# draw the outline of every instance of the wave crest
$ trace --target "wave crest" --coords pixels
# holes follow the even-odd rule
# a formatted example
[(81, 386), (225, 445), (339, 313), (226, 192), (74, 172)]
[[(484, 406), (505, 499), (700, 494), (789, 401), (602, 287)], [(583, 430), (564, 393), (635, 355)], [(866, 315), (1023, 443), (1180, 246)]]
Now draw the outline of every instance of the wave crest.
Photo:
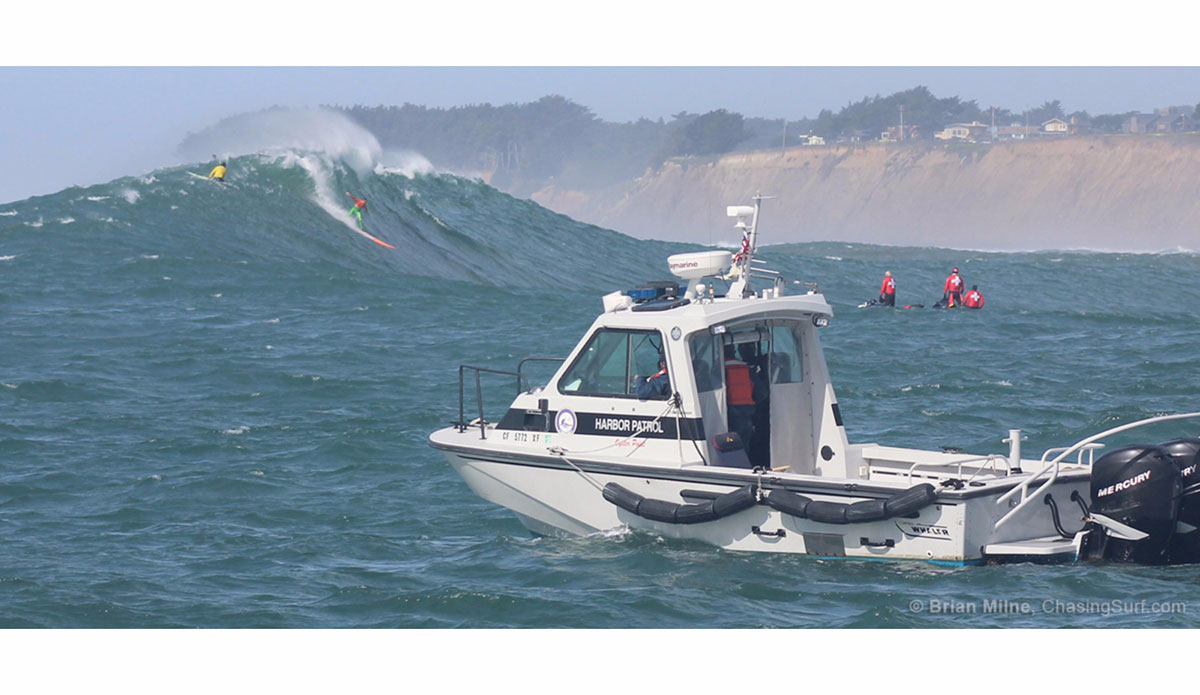
[(342, 113), (326, 108), (297, 109), (289, 108), (277, 108), (227, 118), (200, 133), (191, 135), (180, 145), (180, 153), (190, 159), (203, 160), (211, 153), (225, 159), (233, 156), (258, 153), (281, 153), (291, 151), (319, 152), (340, 160), (361, 176), (366, 175), (382, 162), (383, 149), (375, 136)]

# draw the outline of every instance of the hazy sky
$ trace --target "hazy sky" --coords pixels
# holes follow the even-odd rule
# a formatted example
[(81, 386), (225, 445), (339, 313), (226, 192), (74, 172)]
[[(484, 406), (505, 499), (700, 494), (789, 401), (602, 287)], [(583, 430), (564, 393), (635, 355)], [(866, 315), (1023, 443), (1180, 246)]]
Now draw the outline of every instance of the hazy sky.
[[(189, 131), (199, 131), (223, 117), (276, 105), (294, 106), (419, 103), (431, 106), (523, 102), (558, 93), (590, 108), (599, 118), (616, 121), (725, 108), (750, 116), (800, 118), (859, 99), (924, 85), (940, 96), (956, 96), (1017, 111), (1056, 98), (1068, 109), (1098, 114), (1200, 102), (1200, 69), (1192, 67), (957, 67), (953, 64), (1000, 65), (1060, 60), (1063, 35), (1045, 9), (1019, 33), (989, 38), (987, 22), (959, 16), (950, 29), (921, 19), (919, 33), (896, 31), (904, 26), (794, 9), (777, 15), (771, 2), (759, 9), (779, 21), (736, 15), (729, 22), (695, 24), (645, 3), (609, 2), (604, 16), (587, 16), (563, 26), (564, 3), (469, 4), (455, 17), (356, 3), (354, 14), (296, 20), (250, 6), (219, 1), (204, 4), (216, 12), (197, 15), (137, 1), (129, 6), (154, 9), (172, 28), (164, 34), (141, 13), (131, 27), (98, 11), (84, 18), (75, 4), (63, 4), (61, 12), (82, 21), (57, 28), (51, 37), (20, 32), (0, 48), (0, 94), (0, 203), (138, 173), (180, 162), (174, 148)], [(1069, 53), (1085, 60), (1111, 54), (1117, 64), (1139, 65), (1161, 54), (1123, 43), (1125, 52), (1091, 52), (1082, 40)], [(296, 65), (399, 64), (416, 67), (234, 67), (275, 63)], [(34, 25), (43, 25), (48, 8), (40, 3), (36, 12), (17, 8), (14, 27), (28, 11)], [(854, 65), (858, 67), (755, 67), (808, 63)], [(73, 63), (131, 65), (135, 67), (73, 67)], [(940, 67), (876, 67), (892, 64), (936, 64)], [(664, 67), (689, 64), (734, 65), (739, 67)], [(543, 67), (477, 67), (491, 64), (539, 65)], [(528, 7), (558, 14), (521, 14)], [(989, 41), (1003, 47), (988, 54)], [(186, 67), (202, 61), (213, 67)]]

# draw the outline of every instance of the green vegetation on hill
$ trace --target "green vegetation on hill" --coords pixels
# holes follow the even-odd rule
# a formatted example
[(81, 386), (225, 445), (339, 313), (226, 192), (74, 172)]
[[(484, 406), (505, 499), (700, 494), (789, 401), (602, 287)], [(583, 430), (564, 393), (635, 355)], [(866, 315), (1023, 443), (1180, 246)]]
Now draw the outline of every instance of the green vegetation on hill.
[(674, 156), (719, 154), (733, 149), (746, 138), (742, 115), (721, 109), (700, 116), (681, 112), (668, 123), (643, 119), (625, 124), (600, 121), (589, 109), (560, 96), (552, 95), (531, 103), (494, 106), (487, 104), (440, 109), (408, 104), (402, 106), (352, 107), (341, 109), (374, 134), (385, 148), (409, 148), (420, 152), (440, 166), (465, 171), (492, 171), (494, 182), (526, 193), (550, 181), (573, 187), (600, 187), (641, 175), (646, 169)]
[[(1015, 112), (999, 107), (982, 108), (974, 101), (951, 97), (938, 98), (922, 85), (887, 96), (867, 96), (836, 111), (824, 109), (815, 117), (792, 121), (752, 117), (721, 109), (702, 114), (678, 112), (668, 120), (641, 119), (624, 123), (605, 122), (588, 108), (556, 94), (529, 103), (504, 105), (478, 104), (447, 108), (432, 108), (420, 105), (335, 107), (374, 134), (384, 148), (416, 150), (445, 170), (486, 173), (493, 184), (516, 195), (528, 195), (548, 185), (577, 190), (601, 190), (636, 178), (675, 156), (715, 156), (734, 151), (799, 145), (809, 135), (819, 136), (832, 145), (842, 139), (877, 140), (882, 132), (900, 123), (919, 128), (919, 137), (928, 138), (951, 123), (978, 122), (1005, 126), (1015, 123), (1037, 125), (1049, 119), (1078, 117), (1096, 132), (1119, 132), (1129, 114), (1090, 116), (1085, 112), (1067, 113), (1059, 100), (1048, 101), (1036, 108)], [(203, 139), (203, 133), (189, 136), (188, 140)]]
[(440, 166), (456, 170), (489, 172), (497, 185), (525, 195), (549, 183), (568, 188), (598, 189), (634, 178), (674, 156), (715, 156), (739, 149), (757, 149), (799, 144), (804, 136), (816, 135), (833, 144), (842, 138), (878, 139), (880, 133), (900, 123), (902, 111), (905, 126), (916, 126), (925, 139), (952, 123), (1039, 124), (1051, 118), (1080, 118), (1098, 132), (1119, 132), (1128, 114), (1092, 116), (1082, 111), (1068, 113), (1057, 99), (1019, 113), (995, 106), (981, 107), (973, 100), (935, 96), (927, 87), (919, 86), (887, 96), (867, 96), (836, 111), (824, 109), (815, 117), (793, 121), (748, 117), (721, 108), (704, 114), (676, 113), (669, 121), (641, 119), (626, 124), (601, 121), (588, 108), (561, 96), (548, 96), (531, 103), (496, 106), (485, 104), (442, 109), (415, 105), (342, 107), (343, 111), (376, 135), (384, 147), (416, 149)]

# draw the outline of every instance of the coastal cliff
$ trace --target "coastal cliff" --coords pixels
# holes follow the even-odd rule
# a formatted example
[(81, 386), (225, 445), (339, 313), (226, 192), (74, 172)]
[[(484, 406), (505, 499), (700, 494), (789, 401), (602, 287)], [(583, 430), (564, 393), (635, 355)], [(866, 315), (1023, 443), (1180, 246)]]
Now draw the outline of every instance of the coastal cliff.
[(725, 205), (747, 203), (756, 192), (776, 197), (764, 206), (764, 243), (826, 240), (1003, 250), (1060, 248), (1064, 249), (1151, 250), (1200, 248), (1200, 135), (1175, 136), (1091, 136), (980, 144), (923, 141), (766, 150), (706, 158), (673, 158), (635, 181), (602, 191), (560, 190), (551, 184), (530, 196), (538, 203), (574, 218), (639, 237), (706, 243), (734, 241), (733, 231), (724, 215)]

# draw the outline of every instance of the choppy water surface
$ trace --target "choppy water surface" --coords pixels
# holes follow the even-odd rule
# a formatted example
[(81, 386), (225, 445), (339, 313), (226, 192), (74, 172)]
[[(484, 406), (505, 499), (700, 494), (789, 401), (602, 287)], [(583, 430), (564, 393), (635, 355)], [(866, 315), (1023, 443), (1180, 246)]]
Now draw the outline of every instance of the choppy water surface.
[[(512, 369), (520, 356), (566, 354), (599, 310), (601, 294), (665, 274), (665, 255), (687, 247), (636, 240), (573, 221), (469, 180), (443, 175), (357, 174), (319, 159), (244, 157), (231, 162), (231, 188), (191, 178), (181, 168), (0, 206), (0, 570), (0, 627), (670, 627), (1120, 627), (1200, 625), (1198, 569), (1107, 566), (943, 568), (924, 564), (840, 561), (737, 553), (632, 532), (568, 539), (531, 537), (509, 512), (475, 497), (424, 439), (457, 415), (457, 365), (463, 362)], [(837, 312), (823, 337), (851, 440), (928, 448), (951, 444), (969, 451), (1002, 451), (1009, 426), (1025, 430), (1027, 453), (1064, 444), (1115, 424), (1162, 412), (1200, 410), (1200, 258), (1191, 253), (1140, 255), (1081, 252), (989, 253), (825, 243), (771, 248), (762, 255), (793, 279), (818, 282)], [(858, 309), (888, 269), (898, 278), (900, 303), (933, 303), (951, 265), (986, 294), (982, 312)], [(346, 226), (339, 197), (346, 188), (369, 198), (368, 229), (399, 249), (380, 248)], [(1171, 426), (1146, 436), (1157, 441), (1192, 433)], [(502, 387), (489, 390), (494, 413), (509, 397)], [(769, 201), (761, 232), (770, 239)]]

